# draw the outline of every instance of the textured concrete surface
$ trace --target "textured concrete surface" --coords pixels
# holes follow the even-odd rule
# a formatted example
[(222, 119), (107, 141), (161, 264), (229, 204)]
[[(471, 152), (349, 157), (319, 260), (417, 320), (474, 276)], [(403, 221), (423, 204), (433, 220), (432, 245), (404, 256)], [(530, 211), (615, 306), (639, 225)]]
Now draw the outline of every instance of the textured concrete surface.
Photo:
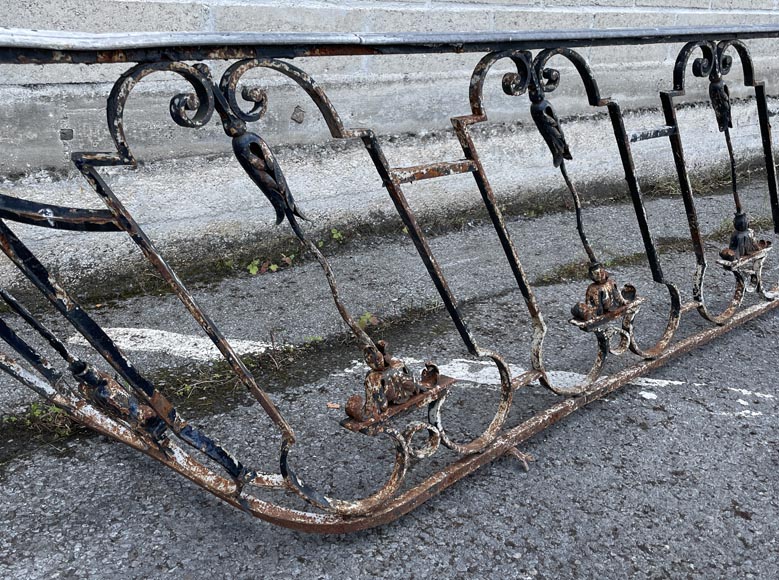
[[(613, 27), (647, 27), (776, 23), (779, 14), (772, 2), (717, 2), (649, 0), (645, 3), (628, 0), (529, 0), (521, 2), (479, 1), (454, 2), (413, 0), (368, 2), (361, 0), (296, 2), (294, 11), (278, 0), (250, 1), (235, 0), (162, 1), (104, 0), (58, 0), (51, 2), (8, 0), (0, 20), (0, 26), (42, 29), (107, 32), (138, 31), (195, 31), (448, 32), (547, 29), (599, 29)], [(0, 143), (7, 152), (0, 160), (0, 174), (28, 172), (42, 166), (64, 169), (68, 164), (62, 149), (72, 145), (94, 148), (104, 139), (102, 105), (112, 83), (128, 66), (4, 66), (0, 68)], [(481, 55), (342, 57), (295, 61), (329, 90), (345, 119), (365, 120), (382, 134), (445, 129), (451, 113), (452, 98), (465, 102), (468, 77)], [(581, 48), (606, 94), (618, 97), (627, 109), (657, 107), (656, 91), (668, 87), (679, 44), (636, 47)], [(149, 160), (168, 159), (188, 154), (212, 154), (220, 150), (217, 132), (209, 131), (200, 139), (180, 139), (162, 147), (159, 142), (160, 134), (170, 134), (170, 125), (153, 111), (165, 111), (171, 95), (168, 76), (156, 75), (144, 82), (133, 98), (133, 106), (148, 115), (148, 130), (137, 138), (149, 148)], [(301, 125), (289, 120), (293, 108), (306, 103), (270, 74), (258, 81), (268, 88), (272, 103), (283, 103), (270, 114), (267, 130), (282, 144), (319, 142), (323, 135), (322, 127), (308, 117)], [(777, 40), (749, 42), (755, 56), (757, 76), (767, 79), (769, 94), (776, 94), (774, 54)], [(495, 120), (507, 121), (513, 118), (511, 107), (493, 110)], [(73, 129), (76, 141), (64, 144), (58, 140), (62, 128)], [(570, 114), (586, 114), (586, 102), (574, 98)], [(703, 84), (692, 88), (691, 96), (699, 100), (706, 98)], [(30, 89), (38, 91), (42, 98), (30, 100)], [(571, 90), (564, 82), (561, 92)]]
[[(0, 26), (115, 32), (126, 30), (193, 31), (467, 31), (773, 23), (777, 10), (763, 2), (698, 3), (635, 2), (627, 0), (544, 0), (513, 3), (494, 1), (300, 2), (293, 11), (279, 1), (202, 0), (198, 1), (60, 0), (50, 3), (9, 0), (0, 18)], [(170, 97), (190, 87), (170, 74), (155, 74), (134, 89), (125, 117), (129, 140), (138, 159), (146, 164), (138, 170), (105, 171), (107, 178), (171, 261), (190, 270), (212, 268), (226, 262), (244, 262), (277, 251), (269, 207), (230, 156), (230, 146), (217, 121), (199, 130), (182, 129), (172, 122), (168, 113)], [(69, 162), (72, 151), (110, 151), (113, 146), (105, 126), (105, 100), (113, 83), (130, 65), (0, 66), (0, 192), (62, 205), (94, 207), (98, 202)], [(481, 54), (301, 58), (294, 62), (320, 82), (348, 127), (368, 126), (381, 136), (391, 162), (399, 166), (461, 157), (449, 118), (469, 113), (468, 79)], [(359, 145), (323, 145), (330, 136), (313, 103), (286, 77), (252, 70), (246, 82), (268, 89), (268, 114), (252, 127), (277, 149), (296, 196), (312, 217), (311, 232), (322, 239), (334, 227), (340, 231), (391, 230), (397, 221), (379, 179)], [(528, 114), (528, 99), (507, 97), (501, 92), (500, 75), (510, 69), (500, 62), (488, 80), (484, 98), (490, 119), (476, 140), (497, 196), (511, 210), (542, 207), (563, 185)], [(144, 271), (138, 254), (122, 236), (72, 235), (20, 227), (20, 232), (33, 248), (47, 254), (51, 268), (86, 293), (105, 297), (139, 291), (131, 278)], [(661, 126), (658, 91), (670, 88), (674, 60), (679, 44), (653, 46), (582, 48), (604, 95), (618, 100), (627, 114), (628, 131)], [(562, 82), (551, 96), (573, 149), (572, 174), (591, 197), (617, 197), (624, 193), (623, 180), (608, 121), (587, 105), (578, 75), (558, 57)], [(724, 171), (725, 149), (706, 101), (706, 82), (693, 78), (680, 115), (693, 179), (710, 180)], [(455, 177), (407, 187), (414, 208), (425, 222), (446, 223), (454, 215), (468, 221), (478, 205), (478, 195), (469, 177)], [(728, 78), (735, 105), (734, 141), (740, 163), (759, 167), (760, 142), (753, 103), (737, 65)], [(644, 188), (673, 180), (673, 164), (666, 139), (635, 144), (635, 160)], [(768, 95), (778, 94), (774, 70), (777, 40), (750, 41), (758, 78), (766, 78)], [(7, 284), (17, 285), (18, 277), (4, 265), (0, 272)], [(217, 79), (226, 63), (209, 63)]]

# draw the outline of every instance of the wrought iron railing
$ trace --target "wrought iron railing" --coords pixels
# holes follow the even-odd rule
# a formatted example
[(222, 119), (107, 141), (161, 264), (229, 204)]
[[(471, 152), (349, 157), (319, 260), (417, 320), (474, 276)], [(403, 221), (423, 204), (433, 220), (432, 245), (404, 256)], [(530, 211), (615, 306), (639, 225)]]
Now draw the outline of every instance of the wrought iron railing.
[[(395, 519), (483, 465), (505, 454), (528, 460), (517, 446), (557, 421), (670, 360), (779, 305), (779, 288), (765, 284), (761, 271), (772, 247), (769, 241), (756, 238), (739, 195), (735, 158), (731, 142), (732, 114), (727, 78), (736, 57), (757, 107), (774, 232), (779, 232), (779, 202), (765, 85), (756, 76), (746, 40), (779, 37), (779, 27), (738, 27), (565, 31), (451, 35), (401, 34), (144, 34), (115, 36), (0, 30), (0, 63), (134, 63), (115, 83), (106, 103), (108, 127), (115, 151), (72, 153), (72, 162), (107, 207), (102, 210), (62, 207), (0, 194), (0, 246), (3, 252), (113, 369), (113, 377), (79, 357), (35, 316), (4, 289), (0, 295), (12, 312), (51, 347), (64, 364), (53, 365), (19, 332), (0, 319), (0, 336), (16, 353), (16, 358), (0, 352), (0, 367), (78, 422), (149, 455), (235, 507), (276, 524), (310, 531), (339, 532), (371, 527)], [(216, 112), (240, 164), (275, 209), (278, 223), (286, 221), (301, 244), (320, 264), (341, 317), (357, 341), (367, 367), (363, 391), (347, 400), (343, 427), (358, 434), (387, 437), (394, 443), (394, 463), (389, 480), (375, 493), (354, 501), (329, 497), (300, 480), (289, 456), (297, 441), (295, 430), (101, 175), (102, 167), (137, 165), (124, 129), (125, 104), (136, 83), (157, 72), (175, 73), (191, 84), (192, 92), (171, 97), (170, 116), (180, 127), (199, 128), (209, 123)], [(469, 354), (492, 360), (501, 377), (500, 401), (485, 431), (470, 441), (456, 441), (444, 423), (444, 404), (455, 379), (443, 376), (432, 362), (416, 377), (383, 341), (375, 341), (345, 308), (330, 263), (299, 225), (301, 214), (270, 145), (249, 127), (266, 112), (266, 94), (260, 89), (238, 88), (244, 73), (260, 67), (291, 78), (315, 103), (334, 138), (362, 141)], [(274, 423), (282, 437), (278, 472), (259, 473), (185, 420), (157, 387), (148, 380), (8, 226), (9, 221), (57, 229), (127, 234), (168, 284)], [(579, 237), (588, 260), (591, 280), (580, 303), (573, 305), (571, 324), (594, 337), (598, 347), (594, 364), (579, 384), (555, 384), (542, 350), (548, 329), (472, 139), (472, 128), (487, 121), (482, 95), (488, 72), (500, 61), (510, 61), (515, 71), (502, 75), (502, 89), (508, 95), (529, 97), (531, 115), (572, 198)], [(304, 56), (440, 53), (450, 52), (485, 53), (470, 77), (470, 113), (451, 119), (464, 156), (460, 159), (405, 167), (391, 167), (373, 130), (347, 127), (321, 86), (288, 59)], [(502, 354), (480, 348), (403, 192), (406, 183), (463, 173), (472, 175), (532, 321), (531, 370), (514, 376)], [(579, 194), (565, 167), (572, 156), (551, 98), (561, 73), (550, 65), (553, 60), (569, 60), (583, 83), (589, 105), (604, 108), (612, 126), (653, 281), (668, 289), (668, 314), (664, 332), (653, 345), (639, 345), (633, 322), (644, 300), (641, 290), (628, 283), (619, 288), (586, 235)], [(712, 312), (704, 297), (704, 279), (708, 267), (676, 115), (677, 100), (685, 94), (688, 73), (708, 80), (712, 113), (727, 144), (732, 178), (733, 232), (716, 265), (734, 276), (734, 292), (722, 312)], [(601, 95), (595, 77), (578, 47), (685, 42), (675, 61), (672, 86), (659, 94), (666, 123), (654, 129), (629, 133), (618, 102)], [(646, 139), (668, 139), (674, 160), (696, 262), (691, 301), (684, 303), (676, 284), (665, 277), (638, 181), (630, 144)], [(516, 426), (505, 424), (517, 391), (535, 381), (560, 396), (559, 402)], [(403, 487), (411, 463), (431, 457), (444, 445), (459, 458), (421, 482)], [(697, 311), (711, 326), (675, 341), (682, 316)], [(285, 490), (304, 499), (312, 508), (304, 512), (262, 495), (268, 489)], [(607, 356), (631, 355), (638, 361), (609, 376), (601, 375)], [(235, 60), (217, 80), (205, 60)], [(427, 408), (427, 419), (403, 422), (402, 416)], [(751, 306), (741, 306), (747, 292), (759, 297)], [(420, 431), (427, 435), (423, 444), (413, 442)]]

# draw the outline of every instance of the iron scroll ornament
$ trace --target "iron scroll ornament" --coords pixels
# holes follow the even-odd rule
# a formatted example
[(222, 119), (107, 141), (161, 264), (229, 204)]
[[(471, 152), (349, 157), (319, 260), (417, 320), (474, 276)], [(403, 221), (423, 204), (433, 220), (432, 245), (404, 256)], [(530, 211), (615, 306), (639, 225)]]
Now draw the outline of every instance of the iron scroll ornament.
[[(502, 78), (503, 92), (510, 96), (528, 95), (531, 102), (531, 117), (552, 155), (553, 165), (559, 168), (575, 205), (577, 231), (589, 261), (592, 280), (583, 303), (574, 306), (574, 323), (584, 330), (594, 332), (598, 343), (598, 353), (595, 361), (582, 382), (573, 386), (554, 385), (543, 362), (543, 342), (546, 332), (546, 326), (534, 295), (509, 236), (502, 218), (491, 220), (502, 239), (505, 251), (532, 320), (533, 334), (531, 362), (542, 384), (557, 394), (572, 395), (586, 392), (601, 374), (608, 354), (622, 354), (628, 349), (645, 359), (656, 358), (670, 343), (679, 324), (681, 313), (681, 296), (676, 286), (665, 279), (649, 226), (633, 164), (628, 138), (619, 106), (615, 101), (602, 97), (591, 70), (579, 53), (569, 48), (542, 50), (534, 57), (529, 51), (513, 50), (492, 53), (484, 57), (475, 68), (470, 85), (471, 116), (452, 119), (466, 154), (475, 156), (475, 148), (467, 131), (470, 125), (486, 121), (487, 117), (483, 102), (483, 92), (487, 74), (499, 60), (510, 59), (518, 71), (505, 73)], [(560, 72), (547, 66), (549, 61), (559, 54), (573, 64), (583, 82), (589, 105), (596, 107), (607, 106), (625, 171), (626, 179), (654, 281), (665, 285), (669, 294), (670, 306), (668, 319), (664, 332), (654, 345), (645, 349), (637, 345), (632, 324), (642, 302), (631, 285), (618, 289), (598, 260), (585, 232), (580, 196), (566, 170), (565, 161), (573, 158), (562, 127), (551, 103), (546, 96), (559, 86)], [(493, 203), (482, 192), (489, 212), (494, 212)], [(621, 317), (621, 327), (609, 326), (609, 321)], [(618, 345), (612, 346), (612, 337), (618, 338)]]
[[(200, 126), (208, 122), (214, 110), (219, 114), (224, 131), (232, 140), (233, 150), (243, 169), (269, 200), (276, 211), (278, 224), (285, 218), (303, 246), (316, 257), (325, 274), (338, 312), (357, 340), (370, 373), (386, 374), (383, 351), (354, 320), (340, 298), (334, 272), (329, 263), (313, 242), (307, 238), (297, 220), (303, 217), (292, 196), (283, 173), (269, 146), (260, 136), (247, 130), (246, 123), (259, 120), (267, 108), (265, 92), (255, 89), (245, 89), (241, 94), (253, 104), (250, 111), (240, 109), (236, 93), (241, 77), (251, 69), (261, 67), (279, 72), (291, 78), (306, 91), (320, 110), (334, 137), (344, 138), (357, 136), (344, 127), (326, 95), (305, 72), (287, 63), (272, 59), (238, 61), (226, 70), (217, 88), (205, 64), (198, 64), (193, 67), (200, 75), (194, 93), (175, 95), (171, 101), (171, 115), (174, 121), (184, 127)], [(224, 338), (214, 332), (215, 327), (193, 301), (181, 282), (172, 276), (168, 278), (178, 295), (209, 335), (282, 432), (282, 444), (280, 456), (280, 474), (288, 488), (316, 507), (344, 516), (362, 515), (371, 511), (397, 493), (406, 474), (412, 447), (403, 434), (390, 427), (374, 430), (371, 434), (384, 434), (392, 440), (395, 456), (394, 467), (386, 483), (375, 493), (365, 498), (351, 501), (327, 497), (302, 481), (297, 475), (290, 462), (290, 452), (295, 440), (291, 429), (253, 379)], [(120, 82), (109, 100), (109, 109), (119, 113), (116, 118), (120, 120), (125, 100), (133, 85)], [(110, 126), (118, 128), (114, 134), (118, 149), (128, 152), (121, 122), (115, 122)], [(139, 65), (125, 75), (132, 84), (147, 74), (148, 65)], [(148, 243), (141, 246), (148, 259), (153, 260), (159, 255)], [(204, 87), (210, 90), (211, 99), (200, 97)], [(262, 480), (275, 481), (272, 474), (263, 474)], [(164, 264), (159, 257), (156, 266)], [(168, 273), (163, 265), (162, 275)]]
[[(104, 392), (112, 389), (116, 396), (91, 401), (120, 424), (142, 439), (144, 451), (156, 458), (180, 459), (184, 453), (166, 431), (208, 456), (226, 471), (232, 482), (230, 495), (246, 506), (246, 486), (290, 489), (315, 507), (346, 517), (369, 514), (391, 499), (401, 487), (411, 458), (423, 459), (435, 453), (440, 443), (463, 455), (480, 452), (495, 441), (507, 417), (515, 389), (531, 381), (536, 375), (528, 372), (513, 382), (507, 363), (497, 354), (477, 347), (470, 336), (469, 349), (475, 354), (492, 358), (501, 376), (501, 395), (496, 415), (482, 434), (463, 444), (450, 439), (443, 425), (442, 410), (451, 379), (440, 376), (434, 365), (428, 364), (422, 380), (415, 379), (401, 363), (401, 380), (413, 384), (414, 406), (428, 404), (430, 422), (411, 422), (402, 433), (387, 425), (385, 419), (351, 428), (370, 435), (386, 434), (394, 444), (395, 460), (391, 476), (375, 494), (353, 501), (330, 498), (300, 480), (290, 464), (290, 453), (296, 439), (293, 430), (220, 332), (154, 246), (152, 242), (101, 176), (98, 167), (133, 166), (137, 163), (124, 133), (124, 109), (133, 88), (145, 77), (158, 72), (174, 72), (191, 84), (194, 92), (175, 95), (170, 102), (170, 117), (182, 127), (197, 128), (208, 124), (216, 110), (242, 167), (275, 208), (278, 223), (285, 218), (302, 244), (315, 255), (325, 273), (337, 309), (357, 339), (369, 369), (366, 379), (366, 407), (371, 378), (398, 377), (398, 366), (387, 353), (386, 345), (374, 343), (348, 312), (341, 301), (333, 272), (320, 250), (306, 237), (297, 220), (302, 217), (271, 149), (260, 136), (247, 130), (246, 123), (260, 119), (267, 106), (264, 91), (244, 88), (242, 95), (253, 105), (250, 111), (241, 111), (235, 93), (243, 73), (260, 66), (283, 73), (299, 84), (315, 102), (335, 138), (362, 138), (381, 173), (391, 171), (371, 130), (346, 130), (326, 95), (302, 70), (280, 60), (253, 60), (239, 61), (226, 70), (217, 88), (206, 64), (169, 63), (138, 64), (118, 79), (108, 99), (108, 125), (117, 153), (73, 153), (73, 162), (107, 206), (111, 215), (70, 208), (50, 212), (46, 221), (35, 225), (126, 232), (170, 286), (282, 433), (280, 474), (262, 473), (247, 468), (217, 443), (185, 423), (164, 396), (140, 374), (108, 336), (78, 305), (6, 226), (0, 223), (0, 242), (5, 252), (116, 371), (127, 386), (92, 369), (73, 366), (73, 378), (96, 377), (93, 382)], [(389, 188), (394, 202), (404, 208), (402, 215), (413, 228), (412, 236), (424, 259), (431, 264), (434, 279), (456, 313), (456, 303), (399, 188)], [(205, 487), (205, 482), (192, 476), (192, 462), (198, 473), (206, 474), (206, 466), (187, 457), (187, 468), (175, 461), (167, 463)], [(126, 410), (140, 407), (149, 420), (163, 425), (154, 432), (136, 420), (128, 420)], [(412, 440), (419, 431), (428, 431), (426, 446), (415, 449)], [(2, 368), (30, 386), (34, 384), (10, 364)], [(72, 413), (75, 404), (58, 399), (50, 399)], [(22, 347), (11, 333), (0, 334), (13, 346)], [(40, 334), (51, 334), (37, 321), (30, 324)], [(57, 391), (61, 378), (48, 377)], [(461, 318), (457, 329), (467, 331)], [(401, 408), (403, 400), (388, 401)], [(13, 211), (7, 207), (8, 217), (15, 218)], [(73, 214), (80, 220), (72, 224)]]
[[(732, 126), (732, 111), (728, 87), (724, 77), (731, 71), (733, 60), (728, 53), (731, 48), (735, 49), (741, 62), (745, 86), (754, 88), (765, 161), (767, 182), (775, 233), (779, 222), (779, 201), (768, 111), (764, 83), (755, 79), (753, 63), (746, 45), (739, 41), (722, 41), (718, 43), (702, 40), (687, 43), (680, 51), (675, 62), (673, 78), (673, 90), (659, 93), (667, 125), (673, 129), (669, 136), (696, 259), (696, 269), (693, 281), (693, 297), (697, 310), (703, 318), (717, 324), (722, 324), (731, 318), (739, 308), (746, 292), (757, 292), (770, 301), (776, 297), (776, 289), (765, 290), (762, 280), (762, 264), (770, 249), (770, 243), (754, 240), (738, 191), (736, 162), (730, 134)], [(704, 286), (707, 263), (692, 188), (686, 166), (679, 124), (676, 114), (675, 99), (685, 95), (688, 68), (695, 77), (709, 79), (709, 97), (719, 131), (724, 134), (728, 153), (734, 209), (734, 231), (728, 251), (718, 263), (735, 276), (735, 288), (727, 306), (718, 314), (711, 313), (705, 302)], [(739, 246), (748, 248), (747, 255), (742, 255)], [(698, 50), (701, 55), (693, 59)]]
[[(542, 50), (534, 59), (527, 50), (494, 51), (482, 59), (471, 77), (471, 115), (451, 119), (466, 159), (410, 168), (394, 168), (387, 162), (377, 138), (370, 129), (346, 129), (325, 93), (306, 73), (286, 62), (264, 57), (237, 61), (215, 84), (207, 65), (173, 62), (139, 64), (120, 77), (109, 96), (108, 119), (117, 152), (73, 154), (75, 164), (106, 204), (109, 210), (66, 208), (0, 197), (0, 218), (52, 228), (127, 233), (166, 280), (274, 422), (282, 436), (279, 473), (260, 473), (242, 464), (215, 441), (185, 422), (162, 394), (143, 378), (104, 332), (0, 219), (0, 248), (112, 366), (118, 377), (102, 373), (74, 355), (67, 346), (7, 292), (0, 292), (0, 298), (66, 362), (66, 372), (60, 372), (7, 324), (0, 324), (0, 335), (35, 372), (0, 353), (0, 368), (64, 410), (73, 418), (159, 460), (230, 504), (273, 523), (313, 531), (338, 532), (361, 529), (391, 521), (484, 464), (505, 455), (528, 459), (516, 448), (535, 433), (670, 359), (776, 306), (773, 302), (746, 308), (716, 326), (670, 345), (680, 312), (677, 288), (665, 281), (647, 223), (623, 120), (617, 103), (601, 98), (589, 69), (579, 54), (569, 49)], [(142, 79), (155, 72), (173, 72), (186, 80), (193, 89), (170, 99), (172, 120), (184, 127), (201, 128), (217, 113), (242, 167), (274, 208), (277, 221), (287, 221), (303, 246), (315, 256), (324, 271), (338, 311), (355, 336), (367, 366), (364, 395), (353, 397), (347, 428), (369, 435), (387, 436), (395, 456), (391, 474), (378, 491), (358, 500), (332, 499), (299, 479), (292, 466), (296, 434), (220, 333), (99, 174), (100, 166), (133, 166), (136, 162), (124, 135), (123, 111), (132, 89)], [(518, 70), (503, 77), (504, 90), (513, 95), (530, 94), (536, 124), (571, 189), (563, 163), (573, 154), (548, 96), (561, 80), (559, 72), (546, 66), (550, 58), (560, 55), (570, 60), (581, 74), (591, 105), (608, 108), (654, 281), (667, 285), (672, 304), (666, 334), (650, 349), (640, 350), (632, 336), (633, 317), (619, 313), (624, 324), (598, 345), (603, 353), (632, 350), (645, 361), (607, 377), (593, 377), (571, 391), (551, 385), (544, 366), (542, 348), (546, 327), (469, 132), (470, 126), (487, 120), (481, 97), (486, 75), (496, 61), (509, 57)], [(340, 298), (335, 276), (326, 259), (307, 238), (300, 222), (303, 216), (269, 144), (258, 134), (248, 130), (247, 124), (261, 119), (267, 108), (267, 95), (260, 89), (239, 87), (243, 74), (255, 68), (265, 68), (291, 77), (317, 105), (334, 138), (362, 140), (469, 353), (490, 358), (500, 373), (500, 402), (485, 432), (465, 443), (452, 440), (443, 424), (442, 411), (452, 381), (430, 362), (418, 378), (380, 341), (375, 341), (355, 323)], [(499, 354), (479, 347), (469, 329), (414, 214), (403, 195), (402, 184), (412, 180), (467, 172), (473, 175), (533, 321), (532, 370), (512, 378), (508, 364)], [(504, 427), (516, 390), (538, 380), (566, 397), (513, 428)], [(442, 445), (456, 452), (457, 460), (408, 490), (401, 489), (411, 463), (434, 455)], [(255, 488), (282, 489), (295, 493), (322, 512), (293, 510), (259, 498)], [(587, 306), (604, 307), (606, 293), (618, 309), (629, 296), (605, 280), (595, 281)], [(393, 421), (408, 411), (427, 408), (427, 419), (397, 427)], [(590, 258), (581, 212), (577, 212), (577, 228)], [(192, 450), (204, 451), (209, 461), (196, 460)], [(419, 434), (428, 435), (421, 446), (414, 441)], [(771, 209), (779, 214), (774, 194)], [(611, 336), (619, 338), (619, 345), (611, 345)]]

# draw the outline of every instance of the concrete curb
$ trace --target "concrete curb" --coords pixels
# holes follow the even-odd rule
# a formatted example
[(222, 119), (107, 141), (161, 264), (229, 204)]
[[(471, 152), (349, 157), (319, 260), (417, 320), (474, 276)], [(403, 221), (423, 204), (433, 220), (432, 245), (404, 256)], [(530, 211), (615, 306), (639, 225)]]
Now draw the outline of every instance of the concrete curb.
[[(287, 226), (275, 226), (272, 208), (231, 156), (203, 156), (150, 163), (134, 170), (125, 168), (104, 170), (105, 178), (165, 255), (186, 277), (202, 280), (218, 277), (225, 268), (242, 268), (253, 259), (278, 256), (297, 247)], [(295, 198), (312, 220), (306, 225), (312, 238), (332, 242), (334, 228), (344, 237), (400, 231), (403, 227), (366, 152), (359, 143), (330, 142), (324, 145), (276, 148)], [(75, 293), (96, 301), (155, 288), (139, 251), (122, 234), (84, 234), (13, 224), (13, 229)], [(548, 150), (532, 125), (524, 124), (491, 124), (476, 134), (476, 143), (495, 192), (508, 214), (541, 213), (564, 205), (563, 181), (551, 163)], [(618, 153), (607, 117), (569, 118), (565, 132), (575, 158), (568, 168), (586, 201), (621, 198), (627, 194)], [(471, 176), (462, 174), (405, 186), (408, 200), (426, 230), (450, 229), (482, 216), (480, 197)], [(718, 182), (727, 174), (726, 149), (709, 106), (690, 106), (679, 112), (690, 175), (703, 194), (709, 182)], [(1, 193), (49, 203), (86, 207), (101, 207), (101, 202), (79, 175), (59, 180), (44, 172), (0, 183)], [(381, 138), (388, 160), (395, 166), (461, 158), (462, 152), (452, 132)], [(633, 153), (642, 188), (674, 187), (675, 175), (670, 149), (665, 138), (634, 144)], [(760, 138), (753, 101), (734, 105), (734, 116), (739, 122), (733, 132), (738, 161), (746, 168), (762, 169)], [(662, 124), (659, 111), (627, 113), (625, 122), (629, 131)], [(3, 261), (0, 270), (6, 285), (24, 293), (19, 275), (8, 261)]]

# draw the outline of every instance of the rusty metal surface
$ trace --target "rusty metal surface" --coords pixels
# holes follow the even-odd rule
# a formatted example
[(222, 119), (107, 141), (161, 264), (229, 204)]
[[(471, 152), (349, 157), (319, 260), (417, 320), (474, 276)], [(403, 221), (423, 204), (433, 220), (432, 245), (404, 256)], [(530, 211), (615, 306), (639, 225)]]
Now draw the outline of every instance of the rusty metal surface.
[[(16, 317), (9, 323), (0, 320), (0, 337), (19, 359), (0, 352), (0, 368), (80, 423), (153, 457), (236, 508), (276, 524), (313, 532), (347, 532), (379, 525), (403, 515), (473, 471), (503, 455), (513, 456), (527, 469), (530, 458), (518, 445), (580, 408), (676, 357), (779, 305), (777, 288), (763, 282), (763, 264), (771, 258), (771, 242), (755, 236), (738, 190), (735, 153), (729, 136), (733, 123), (727, 79), (736, 56), (742, 67), (744, 85), (754, 89), (775, 234), (779, 232), (779, 201), (765, 85), (756, 79), (749, 48), (740, 39), (779, 36), (779, 27), (582, 31), (467, 35), (139, 35), (119, 40), (98, 35), (80, 37), (0, 30), (1, 62), (93, 62), (138, 61), (117, 80), (107, 98), (107, 123), (116, 151), (72, 153), (72, 161), (107, 208), (102, 210), (61, 207), (0, 195), (0, 249), (113, 370), (113, 376), (76, 357), (35, 315), (3, 289), (0, 296)], [(124, 114), (131, 92), (144, 78), (159, 73), (175, 73), (191, 85), (191, 92), (171, 96), (170, 118), (181, 127), (198, 129), (217, 117), (241, 167), (275, 210), (277, 224), (285, 223), (321, 268), (336, 308), (355, 340), (365, 364), (365, 380), (345, 402), (342, 426), (354, 437), (387, 437), (393, 448), (389, 477), (372, 493), (352, 500), (332, 497), (301, 479), (293, 423), (279, 409), (101, 174), (101, 168), (138, 165), (125, 133)], [(305, 92), (319, 110), (333, 138), (355, 140), (363, 144), (468, 354), (492, 361), (501, 379), (496, 408), (485, 410), (486, 428), (470, 440), (458, 441), (447, 424), (446, 401), (458, 378), (442, 376), (432, 360), (417, 377), (384, 341), (374, 340), (347, 308), (329, 261), (300, 226), (306, 215), (298, 205), (270, 144), (249, 125), (262, 119), (268, 109), (266, 92), (241, 81), (246, 73), (257, 68), (287, 76)], [(260, 471), (244, 463), (207, 434), (187, 423), (160, 389), (150, 382), (13, 231), (5, 220), (49, 228), (126, 234), (182, 303), (274, 425), (280, 436), (278, 470)], [(582, 301), (572, 305), (570, 324), (595, 338), (595, 360), (577, 385), (556, 384), (544, 352), (547, 325), (480, 158), (471, 128), (488, 121), (483, 95), (488, 74), (498, 62), (512, 64), (512, 71), (502, 76), (502, 90), (525, 105), (571, 199), (576, 229), (591, 280), (582, 290)], [(383, 151), (381, 141), (372, 130), (347, 128), (323, 89), (305, 72), (289, 62), (268, 56), (355, 54), (485, 51), (470, 80), (470, 112), (450, 119), (464, 156), (454, 160), (425, 160), (411, 167), (392, 167)], [(455, 174), (472, 175), (519, 290), (531, 324), (530, 370), (514, 377), (500, 345), (485, 347), (471, 330), (402, 186), (420, 180), (444, 178)], [(578, 154), (569, 144), (552, 97), (562, 78), (552, 62), (573, 64), (591, 107), (605, 109), (614, 135), (652, 280), (668, 290), (668, 317), (660, 337), (649, 347), (638, 346), (635, 325), (646, 292), (625, 280), (619, 286), (588, 237), (581, 193), (565, 165)], [(707, 262), (675, 110), (686, 88), (688, 70), (694, 78), (707, 79), (712, 113), (727, 145), (733, 197), (733, 232), (716, 265), (733, 275), (733, 292), (721, 313), (712, 313), (705, 302), (704, 285)], [(673, 88), (659, 93), (666, 125), (655, 129), (629, 133), (618, 102), (602, 95), (585, 57), (570, 47), (688, 40), (675, 61)], [(654, 138), (668, 138), (678, 177), (697, 267), (690, 302), (682, 303), (678, 286), (665, 277), (644, 204), (630, 143)], [(536, 381), (561, 398), (559, 402), (517, 425), (506, 425), (518, 390)], [(459, 458), (418, 484), (407, 486), (406, 476), (416, 463), (436, 455), (443, 445)], [(711, 327), (674, 341), (683, 316), (696, 311)], [(286, 491), (310, 504), (307, 512), (262, 497), (263, 490)], [(635, 363), (607, 377), (602, 375), (610, 356), (635, 356)], [(23, 334), (32, 331), (62, 360), (52, 364)], [(235, 60), (217, 80), (206, 62), (182, 62), (210, 58)], [(404, 418), (426, 407), (427, 420)], [(754, 294), (757, 304), (741, 306), (746, 294)]]

